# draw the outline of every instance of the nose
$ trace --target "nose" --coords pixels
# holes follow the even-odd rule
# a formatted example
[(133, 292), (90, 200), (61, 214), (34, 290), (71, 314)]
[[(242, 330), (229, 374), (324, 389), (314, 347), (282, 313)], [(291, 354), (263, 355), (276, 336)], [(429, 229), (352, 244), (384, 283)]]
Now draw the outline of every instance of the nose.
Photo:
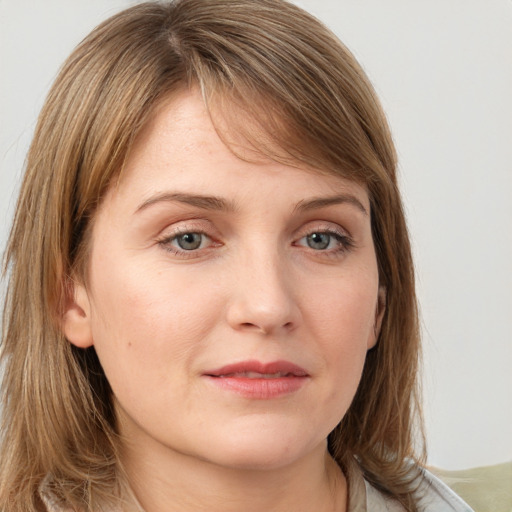
[(238, 331), (253, 332), (266, 335), (279, 335), (294, 330), (300, 323), (301, 313), (298, 301), (294, 292), (293, 279), (286, 265), (278, 255), (268, 256), (254, 254), (238, 267), (237, 271), (232, 274), (232, 291), (227, 310), (227, 321), (232, 328)]

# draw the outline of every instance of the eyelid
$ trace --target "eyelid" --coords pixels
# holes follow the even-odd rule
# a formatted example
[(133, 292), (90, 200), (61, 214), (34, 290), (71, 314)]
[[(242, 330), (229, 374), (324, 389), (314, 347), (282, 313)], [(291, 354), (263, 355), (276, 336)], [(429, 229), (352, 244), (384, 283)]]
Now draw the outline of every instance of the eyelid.
[(323, 232), (336, 234), (340, 236), (345, 237), (352, 239), (352, 235), (350, 234), (349, 230), (343, 227), (337, 223), (329, 221), (311, 221), (302, 226), (297, 231), (296, 237), (302, 237), (312, 233), (319, 232)]
[(156, 235), (155, 239), (160, 240), (177, 236), (187, 233), (201, 233), (211, 237), (214, 237), (215, 229), (211, 221), (204, 218), (194, 218), (187, 218), (182, 220), (174, 221), (161, 230), (160, 233)]

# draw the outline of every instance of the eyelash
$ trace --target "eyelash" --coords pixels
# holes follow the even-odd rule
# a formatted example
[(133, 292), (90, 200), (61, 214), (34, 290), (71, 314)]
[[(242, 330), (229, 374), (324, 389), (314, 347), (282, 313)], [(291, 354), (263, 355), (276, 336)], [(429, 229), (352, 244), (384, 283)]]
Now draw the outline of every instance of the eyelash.
[[(297, 240), (300, 241), (317, 234), (322, 235), (327, 235), (335, 240), (337, 244), (337, 247), (330, 249), (320, 250), (316, 250), (311, 247), (309, 247), (313, 252), (321, 254), (323, 256), (334, 257), (338, 257), (345, 254), (355, 247), (354, 241), (348, 234), (332, 228), (321, 228), (319, 229), (315, 229), (310, 231)], [(296, 241), (294, 245), (298, 245)]]
[[(223, 245), (219, 242), (215, 242), (213, 238), (201, 229), (192, 228), (186, 227), (177, 229), (171, 234), (155, 241), (166, 251), (176, 256), (184, 258), (194, 258), (198, 256), (198, 252), (207, 250), (213, 247)], [(353, 239), (345, 233), (332, 228), (319, 228), (308, 231), (294, 242), (293, 245), (303, 247), (323, 256), (334, 257), (338, 257), (345, 254), (355, 247)], [(197, 234), (210, 240), (208, 247), (187, 250), (178, 248), (170, 244), (178, 238), (188, 234)], [(305, 245), (299, 244), (300, 241), (316, 234), (325, 235), (335, 239), (337, 247), (329, 249), (323, 249), (317, 250)]]
[[(190, 258), (197, 257), (197, 251), (207, 249), (211, 247), (194, 249), (195, 250), (189, 250), (181, 249), (170, 244), (181, 236), (189, 234), (198, 234), (212, 241), (213, 241), (212, 237), (200, 229), (184, 227), (177, 229), (172, 234), (157, 240), (158, 245), (162, 247), (166, 251), (174, 255), (184, 258)], [(218, 246), (222, 244), (213, 242), (213, 244)]]

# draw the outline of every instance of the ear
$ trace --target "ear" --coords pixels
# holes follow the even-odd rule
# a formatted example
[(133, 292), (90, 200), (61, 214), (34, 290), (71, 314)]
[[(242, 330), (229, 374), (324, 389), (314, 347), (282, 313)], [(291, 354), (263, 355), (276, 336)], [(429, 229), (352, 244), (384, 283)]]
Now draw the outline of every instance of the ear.
[(368, 350), (374, 347), (377, 343), (381, 328), (384, 315), (386, 308), (386, 289), (384, 286), (380, 286), (378, 292), (377, 304), (376, 307), (374, 324), (372, 332), (368, 340), (367, 348)]
[(93, 345), (92, 331), (91, 326), (91, 310), (89, 298), (85, 286), (71, 280), (68, 287), (69, 291), (61, 321), (61, 327), (64, 334), (68, 341), (79, 348), (87, 348)]

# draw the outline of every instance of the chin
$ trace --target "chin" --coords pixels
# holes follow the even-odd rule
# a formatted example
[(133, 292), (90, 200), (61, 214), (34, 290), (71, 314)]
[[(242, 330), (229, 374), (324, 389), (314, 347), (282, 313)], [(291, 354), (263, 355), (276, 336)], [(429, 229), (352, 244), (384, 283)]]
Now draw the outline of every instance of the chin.
[(209, 446), (215, 446), (215, 453), (211, 452), (207, 458), (212, 462), (221, 466), (250, 471), (275, 470), (290, 465), (307, 456), (316, 449), (325, 449), (326, 445), (325, 439), (305, 439), (295, 435), (289, 430), (270, 431), (266, 432), (261, 429), (244, 433), (238, 432), (223, 441), (213, 442)]

